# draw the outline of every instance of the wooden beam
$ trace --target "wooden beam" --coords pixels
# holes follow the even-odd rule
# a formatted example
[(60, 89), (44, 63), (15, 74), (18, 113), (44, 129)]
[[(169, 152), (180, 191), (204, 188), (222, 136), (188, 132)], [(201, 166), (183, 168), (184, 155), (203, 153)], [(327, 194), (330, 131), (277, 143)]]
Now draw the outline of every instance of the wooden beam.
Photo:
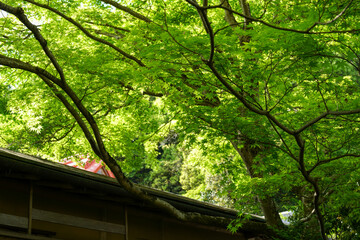
[(91, 219), (87, 218), (78, 217), (64, 214), (48, 211), (36, 209), (34, 208), (32, 213), (33, 215), (33, 219), (43, 221), (60, 224), (76, 227), (83, 228), (100, 231), (121, 234), (125, 235), (125, 226), (123, 225), (105, 222)]
[[(107, 221), (107, 208), (105, 205), (104, 208), (101, 210), (103, 211), (102, 214), (102, 219), (103, 221)], [(102, 231), (100, 234), (100, 240), (106, 240), (107, 238), (107, 232)]]
[(28, 218), (26, 217), (22, 217), (8, 214), (2, 213), (0, 213), (0, 225), (10, 226), (15, 227), (26, 229), (28, 228)]
[(24, 240), (22, 239), (39, 240), (61, 240), (59, 239), (46, 237), (34, 235), (31, 235), (23, 233), (16, 232), (0, 229), (0, 236), (12, 237), (10, 238), (13, 239), (17, 239)]
[(33, 183), (34, 182), (30, 181), (30, 185), (29, 198), (28, 215), (28, 234), (31, 234), (32, 228), (32, 217), (33, 201)]
[(128, 232), (129, 232), (128, 227), (128, 211), (127, 206), (126, 204), (124, 208), (125, 220), (125, 240), (128, 240), (129, 239)]

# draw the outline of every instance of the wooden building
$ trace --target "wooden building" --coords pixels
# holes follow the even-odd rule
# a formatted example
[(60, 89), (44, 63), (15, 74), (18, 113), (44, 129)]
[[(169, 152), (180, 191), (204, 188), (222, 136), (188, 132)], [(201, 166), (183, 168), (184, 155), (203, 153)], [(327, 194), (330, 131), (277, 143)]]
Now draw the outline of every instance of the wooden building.
[[(258, 233), (250, 230), (243, 230), (233, 235), (224, 228), (204, 225), (196, 223), (184, 223), (170, 217), (158, 210), (144, 204), (121, 188), (114, 179), (71, 167), (0, 148), (0, 239), (77, 240), (216, 240), (251, 239), (257, 238)], [(169, 193), (143, 187), (144, 191), (169, 202), (182, 211), (193, 212), (232, 219), (238, 214), (234, 211)], [(263, 224), (263, 219), (253, 216), (252, 221), (257, 224)]]

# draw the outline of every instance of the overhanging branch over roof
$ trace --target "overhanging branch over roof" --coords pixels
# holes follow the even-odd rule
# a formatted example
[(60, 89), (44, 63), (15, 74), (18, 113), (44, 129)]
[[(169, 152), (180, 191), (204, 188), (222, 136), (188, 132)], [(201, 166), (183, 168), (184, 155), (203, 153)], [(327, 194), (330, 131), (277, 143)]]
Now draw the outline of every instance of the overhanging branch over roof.
[[(33, 180), (49, 179), (54, 181), (59, 180), (66, 182), (70, 184), (87, 188), (98, 191), (104, 194), (121, 197), (122, 198), (133, 198), (129, 193), (122, 189), (115, 179), (105, 176), (86, 171), (36, 157), (1, 148), (0, 149), (0, 174), (3, 176), (10, 175), (12, 172), (23, 173), (22, 177), (34, 178)], [(143, 186), (140, 186), (146, 193), (162, 199), (170, 203), (180, 210), (187, 212), (196, 212), (202, 214), (218, 217), (223, 217), (231, 219), (235, 219), (237, 216), (237, 211), (184, 197), (173, 193), (166, 192)], [(258, 222), (266, 222), (263, 218), (255, 215), (251, 215), (251, 220)]]

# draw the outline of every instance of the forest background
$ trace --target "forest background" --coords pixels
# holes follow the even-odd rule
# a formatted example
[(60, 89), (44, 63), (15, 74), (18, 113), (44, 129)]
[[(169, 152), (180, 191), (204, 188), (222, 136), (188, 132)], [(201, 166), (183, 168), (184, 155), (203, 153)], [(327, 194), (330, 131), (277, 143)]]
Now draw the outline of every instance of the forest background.
[[(149, 186), (236, 209), (240, 212), (264, 215), (269, 227), (276, 230), (278, 238), (287, 239), (359, 239), (360, 213), (359, 159), (360, 69), (360, 0), (261, 0), (224, 0), (216, 1), (174, 0), (133, 1), (93, 0), (7, 0), (0, 2), (1, 15), (0, 56), (0, 146), (6, 148), (56, 160), (88, 153), (104, 161), (125, 189), (183, 221), (195, 219), (194, 215), (177, 210), (167, 203), (147, 196), (133, 182)], [(285, 228), (279, 216), (281, 211), (292, 211), (291, 224)], [(228, 227), (233, 231), (246, 224), (247, 218), (245, 213)], [(217, 221), (203, 215), (201, 221)]]

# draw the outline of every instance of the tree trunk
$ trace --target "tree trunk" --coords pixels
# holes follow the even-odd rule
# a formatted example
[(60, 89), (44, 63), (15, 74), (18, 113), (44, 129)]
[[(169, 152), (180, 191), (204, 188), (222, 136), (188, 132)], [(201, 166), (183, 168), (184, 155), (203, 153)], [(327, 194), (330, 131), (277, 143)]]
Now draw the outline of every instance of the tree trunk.
[[(233, 140), (231, 142), (233, 146), (240, 155), (244, 162), (246, 166), (248, 172), (251, 178), (263, 178), (263, 174), (259, 173), (255, 173), (254, 168), (254, 164), (253, 160), (256, 157), (260, 150), (259, 148), (251, 148), (251, 144), (248, 140), (242, 139), (239, 135), (239, 139)], [(264, 215), (268, 225), (276, 227), (282, 227), (284, 226), (282, 222), (275, 203), (273, 199), (269, 196), (261, 197), (258, 196), (257, 198), (261, 206), (262, 211)], [(233, 29), (239, 27), (239, 24), (231, 11), (225, 10), (225, 19)], [(244, 15), (251, 17), (250, 7), (246, 0), (239, 0)], [(239, 36), (240, 45), (250, 41), (250, 36)], [(232, 9), (228, 1), (228, 0), (220, 1), (223, 6), (229, 9)], [(242, 28), (245, 30), (248, 29), (248, 24), (251, 22), (246, 18), (244, 18), (244, 23)], [(245, 115), (247, 110), (244, 109), (240, 109), (241, 113)], [(243, 144), (242, 148), (237, 147), (241, 144)]]
[[(244, 141), (236, 140), (232, 140), (231, 142), (236, 151), (238, 152), (246, 166), (248, 173), (251, 178), (263, 178), (263, 173), (255, 173), (254, 168), (255, 164), (253, 160), (256, 157), (260, 150), (259, 148), (252, 148), (248, 140), (242, 140)], [(275, 203), (273, 199), (269, 196), (263, 196), (265, 197), (256, 196), (261, 206), (262, 211), (265, 217), (266, 221), (268, 225), (280, 228), (284, 226), (281, 219)], [(239, 144), (243, 144), (243, 147), (241, 148), (238, 147)]]

